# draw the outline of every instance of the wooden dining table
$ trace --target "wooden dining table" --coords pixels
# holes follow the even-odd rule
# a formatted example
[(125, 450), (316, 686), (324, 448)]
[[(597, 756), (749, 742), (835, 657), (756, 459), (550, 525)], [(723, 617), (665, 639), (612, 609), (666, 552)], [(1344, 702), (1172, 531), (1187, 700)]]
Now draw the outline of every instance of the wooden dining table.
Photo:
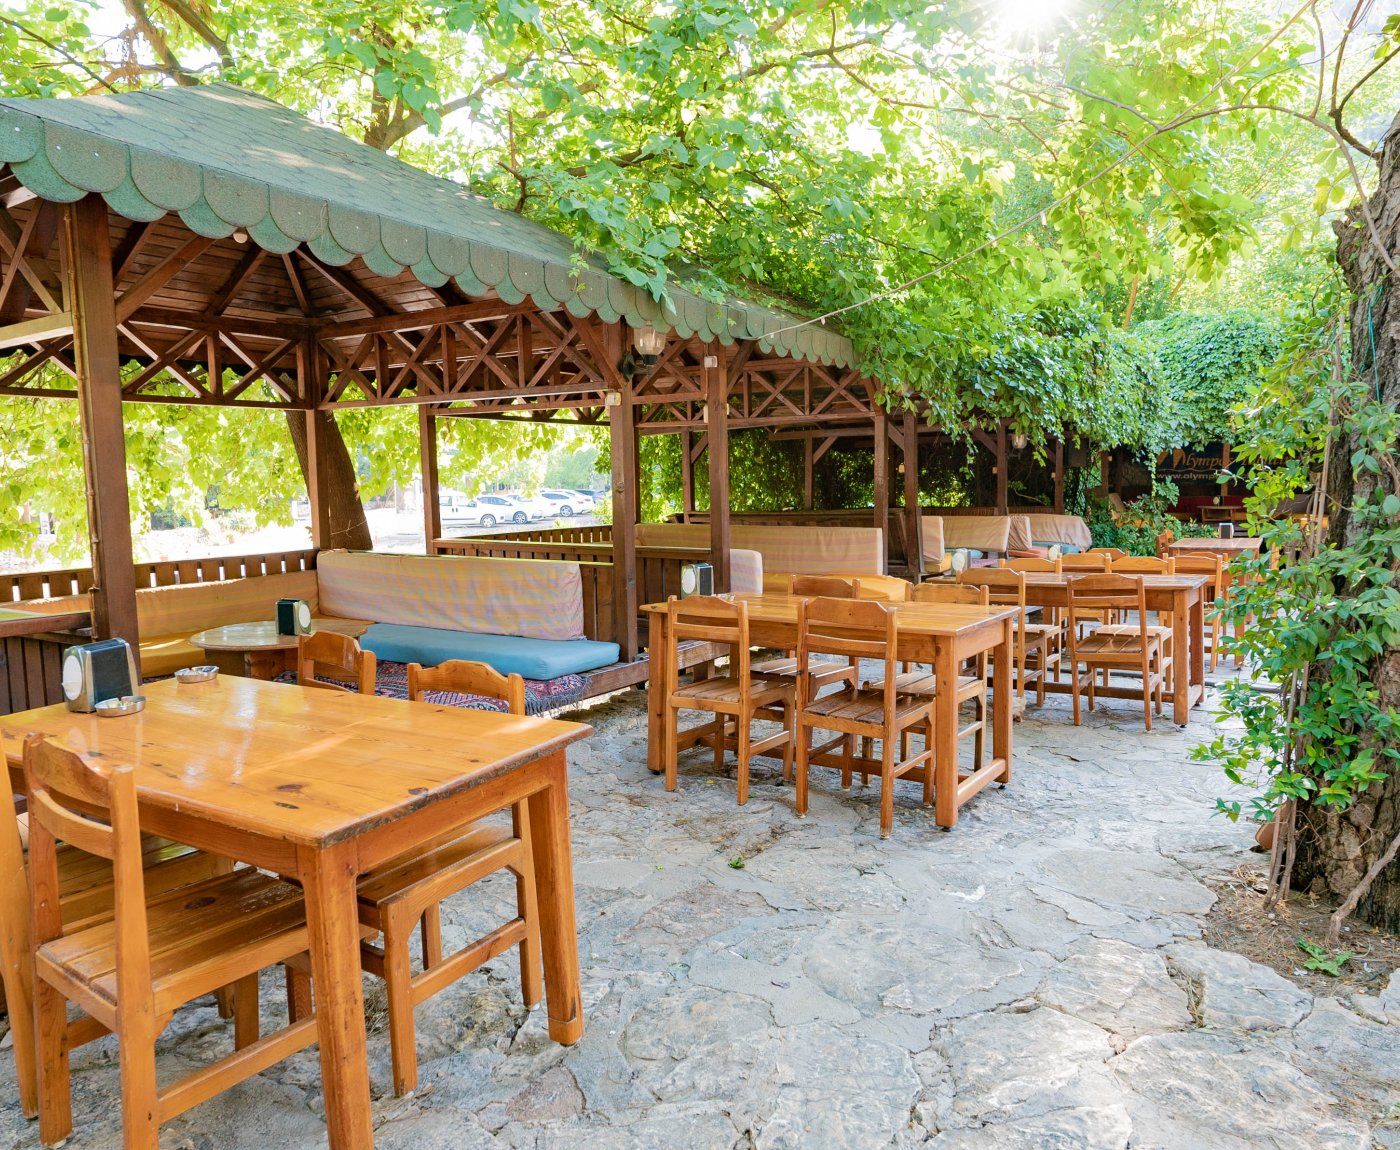
[[(1188, 723), (1190, 708), (1205, 699), (1205, 605), (1210, 577), (1205, 575), (1166, 575), (1146, 574), (1141, 576), (1145, 586), (1147, 607), (1151, 611), (1170, 612), (1172, 621), (1174, 666), (1172, 677), (1173, 720), (1182, 727)], [(1068, 605), (1068, 581), (1087, 572), (1066, 571), (1060, 574), (1049, 572), (1024, 572), (1026, 604), (1065, 610)], [(1139, 697), (1130, 688), (1111, 686), (1096, 688), (1096, 694), (1108, 697)], [(1068, 693), (1071, 689), (1069, 682), (1046, 679), (1047, 690)], [(1180, 673), (1184, 665), (1187, 674)]]
[[(931, 664), (939, 683), (956, 683), (958, 667), (966, 660), (987, 652), (993, 659), (992, 753), (988, 762), (975, 772), (961, 773), (957, 763), (957, 704), (954, 691), (939, 691), (935, 701), (935, 820), (941, 828), (955, 827), (960, 807), (991, 783), (1009, 784), (1012, 774), (1012, 652), (1016, 609), (973, 605), (902, 602), (883, 604), (895, 611), (899, 660)], [(726, 597), (747, 602), (750, 638), (756, 646), (792, 651), (797, 645), (797, 608), (803, 598), (782, 594), (741, 593)], [(663, 676), (654, 674), (649, 681), (648, 768), (658, 774), (664, 767), (660, 760), (665, 702)], [(667, 649), (669, 618), (664, 602), (642, 607), (649, 620), (648, 652), (658, 653)], [(840, 765), (835, 756), (826, 765)], [(923, 777), (913, 771), (906, 778)]]
[(583, 1034), (567, 796), (566, 748), (592, 732), (586, 725), (221, 676), (203, 683), (156, 682), (146, 686), (147, 707), (137, 714), (107, 719), (52, 706), (0, 717), (0, 742), (14, 779), (25, 734), (40, 732), (86, 756), (135, 766), (142, 830), (292, 877), (304, 887), (329, 1143), (336, 1150), (364, 1150), (373, 1144), (356, 892), (357, 876), (458, 827), (527, 800), (538, 895), (549, 1032), (560, 1044), (573, 1045)]
[[(1217, 555), (1222, 558), (1222, 586), (1215, 591), (1218, 596), (1227, 599), (1233, 594), (1233, 588), (1245, 577), (1234, 561), (1241, 559), (1250, 559), (1259, 556), (1263, 545), (1263, 537), (1239, 536), (1226, 538), (1211, 536), (1207, 537), (1190, 537), (1174, 540), (1167, 546), (1170, 555), (1197, 553)], [(1240, 619), (1233, 624), (1236, 641), (1243, 639), (1246, 627), (1244, 620)], [(1235, 656), (1237, 664), (1240, 657), (1238, 652)]]

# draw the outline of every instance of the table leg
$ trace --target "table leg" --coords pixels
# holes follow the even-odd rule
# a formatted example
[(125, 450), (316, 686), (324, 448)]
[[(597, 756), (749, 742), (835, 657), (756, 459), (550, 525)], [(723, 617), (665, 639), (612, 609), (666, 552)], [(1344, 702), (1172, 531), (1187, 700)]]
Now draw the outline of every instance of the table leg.
[(1190, 701), (1193, 706), (1204, 700), (1205, 692), (1205, 594), (1203, 589), (1197, 589), (1190, 611), (1190, 626), (1191, 640), (1190, 663), (1191, 681), (1194, 691)]
[(279, 650), (270, 651), (248, 651), (244, 657), (245, 673), (247, 677), (267, 681), (271, 680), (284, 671), (295, 669), (296, 656), (295, 651)]
[(935, 820), (940, 827), (950, 829), (956, 825), (958, 814), (958, 772), (957, 749), (958, 710), (956, 697), (957, 669), (952, 639), (938, 638), (934, 652), (934, 666), (938, 687), (934, 704), (935, 742), (936, 746), (934, 763), (930, 765), (935, 772)]
[(1180, 726), (1186, 726), (1189, 720), (1189, 708), (1191, 653), (1189, 647), (1190, 620), (1189, 595), (1185, 590), (1173, 591), (1172, 600), (1173, 662), (1172, 676), (1173, 694), (1173, 721)]
[(541, 941), (550, 1037), (563, 1045), (574, 1045), (582, 1036), (584, 1027), (581, 998), (569, 824), (565, 752), (559, 749), (538, 765), (548, 780), (544, 790), (531, 796), (529, 806), (533, 853), (541, 931)]
[(661, 754), (662, 730), (665, 690), (664, 675), (661, 669), (661, 660), (666, 649), (664, 631), (666, 616), (658, 611), (649, 614), (648, 661), (649, 665), (648, 688), (648, 736), (646, 766), (653, 773), (660, 773), (663, 769)]
[(305, 895), (328, 1138), (331, 1150), (367, 1150), (373, 1146), (369, 1083), (360, 963), (360, 935), (356, 902), (356, 862), (352, 843), (321, 850), (305, 848), (299, 851), (299, 874)]
[(1012, 619), (1008, 619), (1004, 623), (1001, 645), (993, 649), (994, 662), (993, 667), (993, 734), (992, 753), (994, 757), (1005, 759), (1005, 766), (997, 781), (1009, 784), (1012, 774), (1012, 754), (1013, 726), (1011, 696), (1011, 673), (1010, 662), (1014, 648), (1014, 631)]

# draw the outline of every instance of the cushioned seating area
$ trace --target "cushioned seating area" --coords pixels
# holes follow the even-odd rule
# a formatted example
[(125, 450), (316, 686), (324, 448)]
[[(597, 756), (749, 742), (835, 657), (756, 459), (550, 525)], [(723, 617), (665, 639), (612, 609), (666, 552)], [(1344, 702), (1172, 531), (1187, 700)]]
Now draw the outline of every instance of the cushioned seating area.
[[(886, 568), (884, 533), (879, 528), (805, 525), (767, 525), (734, 523), (730, 530), (731, 546), (760, 553), (762, 560), (762, 575), (778, 573), (795, 574), (833, 574), (845, 571), (864, 571), (883, 574)], [(692, 547), (709, 549), (710, 529), (709, 524), (647, 523), (637, 525), (636, 542), (638, 547)]]
[(387, 623), (377, 623), (370, 626), (360, 639), (361, 646), (385, 660), (434, 666), (449, 659), (463, 659), (487, 663), (502, 674), (517, 673), (528, 679), (545, 680), (595, 669), (619, 661), (618, 644), (583, 639), (547, 640), (510, 635), (488, 634)]
[(583, 637), (582, 586), (577, 563), (545, 560), (385, 554), (334, 550), (322, 552), (316, 562), (321, 606), (325, 614), (409, 626), (552, 640), (571, 640)]

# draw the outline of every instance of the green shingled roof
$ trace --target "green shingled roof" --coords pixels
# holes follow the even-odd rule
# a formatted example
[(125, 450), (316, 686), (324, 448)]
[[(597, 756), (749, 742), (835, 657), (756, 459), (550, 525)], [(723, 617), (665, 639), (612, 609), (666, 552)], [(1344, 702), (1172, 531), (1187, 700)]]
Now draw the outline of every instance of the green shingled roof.
[(855, 360), (849, 340), (817, 324), (793, 329), (795, 316), (733, 298), (722, 305), (675, 287), (666, 313), (646, 292), (592, 265), (575, 275), (576, 251), (567, 237), (301, 116), (271, 100), (224, 83), (72, 99), (0, 99), (0, 159), (24, 185), (46, 200), (66, 202), (100, 192), (114, 211), (133, 221), (151, 221), (173, 211), (199, 235), (221, 238), (240, 228), (270, 252), (288, 252), (304, 242), (319, 259), (341, 266), (360, 256), (376, 275), (394, 276), (407, 266), (425, 284), (438, 287), (451, 278), (469, 296), (496, 294), (511, 304), (529, 297), (544, 311), (563, 306), (576, 315), (669, 328), (681, 337), (757, 340), (763, 349), (845, 368)]

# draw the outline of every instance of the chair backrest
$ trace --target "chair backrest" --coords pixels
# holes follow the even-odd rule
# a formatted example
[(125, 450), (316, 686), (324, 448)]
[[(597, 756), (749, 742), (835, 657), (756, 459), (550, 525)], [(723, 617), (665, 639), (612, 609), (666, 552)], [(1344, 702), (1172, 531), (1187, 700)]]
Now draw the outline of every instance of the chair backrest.
[(833, 575), (816, 575), (798, 574), (793, 576), (791, 595), (813, 598), (818, 597), (846, 599), (861, 598), (859, 577), (848, 577)]
[(679, 665), (679, 644), (683, 641), (695, 641), (725, 645), (730, 649), (730, 674), (740, 682), (741, 697), (746, 697), (749, 691), (750, 659), (748, 604), (743, 600), (731, 600), (715, 596), (694, 596), (678, 600), (674, 595), (668, 600), (669, 634), (667, 653), (667, 671), (673, 678)]
[(24, 744), (23, 765), (29, 794), (31, 922), (33, 942), (38, 946), (63, 936), (57, 845), (59, 840), (74, 848), (113, 862), (117, 993), (123, 1011), (151, 1008), (152, 992), (144, 878), (134, 769), (129, 765), (92, 766), (76, 754), (46, 741), (42, 736), (30, 735)]
[(1022, 572), (1048, 572), (1056, 574), (1060, 574), (1062, 570), (1061, 559), (1048, 559), (1033, 557), (1017, 557), (999, 561), (999, 567)]
[(376, 683), (376, 658), (373, 652), (364, 651), (355, 638), (330, 631), (319, 631), (312, 634), (300, 636), (298, 642), (297, 677), (298, 685), (364, 694), (374, 694)]
[(1077, 576), (1067, 581), (1067, 620), (1072, 645), (1078, 624), (1082, 622), (1101, 622), (1111, 610), (1137, 611), (1137, 624), (1141, 635), (1145, 638), (1148, 624), (1146, 605), (1145, 584), (1142, 576), (1108, 573)]
[(1121, 558), (1113, 557), (1109, 570), (1113, 573), (1128, 574), (1171, 574), (1173, 561), (1149, 556), (1126, 556)]
[(1092, 547), (1086, 550), (1083, 554), (1106, 555), (1116, 558), (1127, 557), (1129, 553), (1120, 548), (1103, 546), (1105, 547)]
[(896, 608), (874, 600), (854, 600), (818, 597), (804, 601), (798, 605), (798, 702), (800, 707), (808, 701), (810, 655), (833, 655), (855, 660), (867, 659), (882, 661), (886, 713), (892, 718), (898, 665), (897, 648)]
[(1214, 553), (1198, 552), (1172, 554), (1171, 558), (1172, 562), (1172, 574), (1203, 574), (1212, 575), (1217, 581), (1218, 587), (1224, 564), (1222, 556)]
[(1019, 607), (1016, 622), (1018, 646), (1023, 650), (1026, 639), (1027, 615), (1025, 609), (1025, 573), (1007, 568), (976, 568), (962, 571), (958, 577), (959, 584), (983, 587), (989, 593), (989, 603)]
[(426, 668), (416, 663), (409, 664), (407, 670), (408, 698), (413, 701), (422, 701), (426, 691), (447, 692), (481, 696), (502, 700), (508, 704), (511, 714), (525, 715), (525, 687), (523, 678), (518, 674), (502, 675), (486, 663), (463, 660), (448, 660), (434, 667)]
[(915, 586), (911, 593), (911, 601), (922, 603), (979, 605), (985, 607), (989, 605), (989, 592), (987, 586), (977, 586), (932, 582)]
[(1111, 556), (1102, 552), (1086, 552), (1062, 555), (1061, 560), (1061, 568), (1062, 572), (1073, 570), (1086, 571), (1106, 571), (1111, 560)]

